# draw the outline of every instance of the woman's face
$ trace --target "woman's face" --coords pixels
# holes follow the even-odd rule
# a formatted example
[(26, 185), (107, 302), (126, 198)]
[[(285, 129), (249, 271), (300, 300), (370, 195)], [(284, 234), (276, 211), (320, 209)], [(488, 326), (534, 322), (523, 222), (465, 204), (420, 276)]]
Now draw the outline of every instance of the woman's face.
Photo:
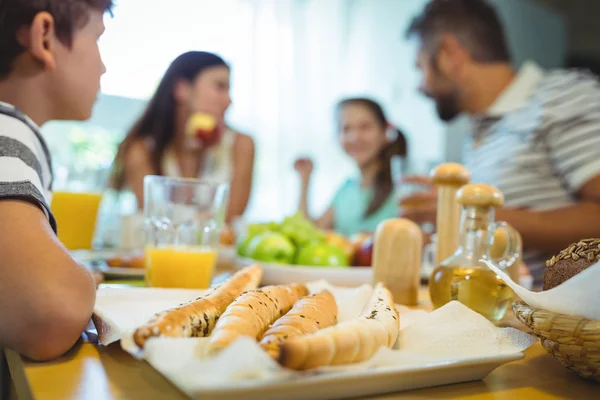
[(345, 152), (356, 161), (359, 167), (364, 167), (377, 157), (386, 142), (386, 127), (382, 126), (370, 109), (360, 104), (348, 104), (341, 110), (339, 118), (340, 124), (340, 138), (341, 144)]
[(230, 87), (230, 71), (228, 67), (224, 66), (216, 66), (207, 68), (198, 75), (193, 82), (189, 96), (190, 108), (192, 112), (203, 112), (212, 115), (218, 119), (223, 120), (226, 112), (231, 103), (229, 91)]

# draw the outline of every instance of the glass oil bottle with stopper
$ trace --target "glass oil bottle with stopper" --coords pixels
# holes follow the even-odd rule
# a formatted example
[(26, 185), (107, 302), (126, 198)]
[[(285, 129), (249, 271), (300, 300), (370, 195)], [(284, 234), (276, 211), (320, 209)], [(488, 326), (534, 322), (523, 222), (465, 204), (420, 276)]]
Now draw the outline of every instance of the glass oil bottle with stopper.
[[(429, 282), (430, 295), (434, 307), (438, 308), (453, 300), (457, 300), (494, 322), (501, 320), (510, 306), (513, 295), (512, 291), (482, 260), (493, 263), (501, 269), (505, 269), (520, 258), (521, 246), (517, 231), (505, 222), (495, 222), (495, 208), (503, 205), (503, 195), (496, 187), (483, 184), (470, 184), (462, 187), (457, 194), (457, 201), (461, 206), (461, 211), (458, 248), (454, 254), (442, 262), (433, 272)], [(503, 257), (493, 259), (490, 255), (495, 233), (499, 229), (506, 231), (507, 243)]]

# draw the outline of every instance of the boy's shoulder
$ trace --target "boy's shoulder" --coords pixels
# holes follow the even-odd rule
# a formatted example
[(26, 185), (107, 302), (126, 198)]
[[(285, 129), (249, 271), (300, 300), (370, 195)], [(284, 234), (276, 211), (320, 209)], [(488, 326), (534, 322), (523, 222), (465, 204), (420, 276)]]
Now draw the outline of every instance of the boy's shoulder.
[(56, 226), (49, 206), (52, 186), (52, 174), (50, 156), (47, 146), (37, 126), (24, 114), (9, 104), (0, 103), (0, 199), (16, 199), (29, 201), (42, 209), (48, 217), (53, 227)]

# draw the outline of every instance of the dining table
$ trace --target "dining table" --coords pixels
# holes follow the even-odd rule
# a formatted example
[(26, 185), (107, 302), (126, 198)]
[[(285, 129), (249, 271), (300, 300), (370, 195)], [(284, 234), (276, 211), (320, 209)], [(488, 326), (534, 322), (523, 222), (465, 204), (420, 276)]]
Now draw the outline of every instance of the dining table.
[[(116, 343), (106, 346), (99, 344), (97, 337), (91, 329), (83, 333), (77, 344), (63, 356), (51, 362), (34, 362), (11, 350), (4, 350), (10, 373), (10, 399), (29, 400), (68, 400), (83, 399), (87, 400), (162, 399), (183, 399), (188, 397), (145, 361), (134, 358)], [(498, 399), (557, 399), (561, 398), (584, 399), (600, 399), (600, 383), (582, 378), (562, 365), (537, 342), (525, 351), (522, 359), (500, 366), (482, 380), (427, 388), (397, 393), (379, 394), (363, 398), (376, 400), (409, 399), (454, 399), (459, 398), (473, 400)], [(432, 310), (427, 288), (423, 286), (419, 293), (419, 309)], [(502, 323), (524, 330), (528, 329), (514, 318), (508, 318)], [(221, 264), (221, 276), (230, 272), (232, 264)], [(106, 286), (116, 285), (107, 280)], [(131, 281), (134, 286), (140, 282)], [(129, 285), (120, 281), (119, 285)]]

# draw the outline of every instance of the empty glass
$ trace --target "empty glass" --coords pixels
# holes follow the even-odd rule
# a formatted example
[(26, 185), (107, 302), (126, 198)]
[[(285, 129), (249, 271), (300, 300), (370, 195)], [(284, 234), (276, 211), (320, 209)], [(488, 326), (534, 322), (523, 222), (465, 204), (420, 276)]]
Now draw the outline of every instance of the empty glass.
[(209, 287), (218, 252), (220, 232), (224, 224), (229, 192), (229, 185), (225, 183), (188, 179), (153, 176), (147, 176), (144, 181), (144, 212), (146, 232), (146, 277), (147, 285), (152, 287), (189, 288), (201, 289)]

